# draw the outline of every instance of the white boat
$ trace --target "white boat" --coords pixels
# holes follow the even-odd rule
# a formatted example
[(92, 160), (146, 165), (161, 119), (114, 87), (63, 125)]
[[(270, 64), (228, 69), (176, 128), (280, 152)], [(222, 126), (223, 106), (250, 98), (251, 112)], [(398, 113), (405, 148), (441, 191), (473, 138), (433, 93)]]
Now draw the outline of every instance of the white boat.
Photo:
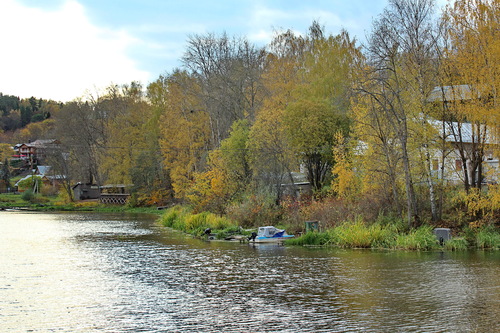
[(287, 239), (293, 238), (295, 235), (288, 235), (284, 229), (278, 229), (273, 226), (266, 226), (264, 227), (259, 227), (257, 234), (253, 233), (249, 240), (249, 241), (257, 243), (277, 243), (282, 242)]

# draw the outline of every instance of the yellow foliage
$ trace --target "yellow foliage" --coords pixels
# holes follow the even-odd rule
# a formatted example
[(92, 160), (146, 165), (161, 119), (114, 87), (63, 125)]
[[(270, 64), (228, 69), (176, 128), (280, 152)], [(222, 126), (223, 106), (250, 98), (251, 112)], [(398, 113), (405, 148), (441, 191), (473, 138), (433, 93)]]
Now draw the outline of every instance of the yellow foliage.
[(228, 182), (227, 175), (223, 170), (215, 168), (202, 173), (196, 173), (195, 178), (189, 190), (186, 189), (186, 196), (194, 206), (196, 211), (208, 210), (211, 208), (214, 210), (220, 210), (225, 202), (225, 200), (230, 194), (230, 190), (227, 186)]
[(481, 0), (456, 0), (452, 6), (447, 6), (444, 17), (449, 23), (448, 35), (452, 44), (447, 53), (448, 65), (452, 74), (456, 76), (455, 80), (460, 84), (470, 84), (473, 105), (464, 112), (468, 121), (476, 121), (482, 123), (498, 123), (499, 113), (498, 93), (500, 89), (500, 0), (494, 0), (487, 1)]
[(13, 155), (15, 151), (12, 148), (10, 144), (2, 143), (0, 143), (0, 163), (3, 163), (5, 159), (10, 159), (12, 155)]
[(465, 191), (460, 193), (454, 200), (459, 203), (462, 202), (466, 204), (468, 214), (475, 216), (479, 215), (485, 217), (492, 216), (496, 212), (500, 211), (500, 185), (490, 185), (487, 192), (477, 188), (470, 188), (468, 195)]
[(30, 140), (32, 140), (45, 137), (53, 130), (55, 123), (53, 119), (47, 119), (41, 122), (30, 123), (25, 127), (19, 131), (17, 139), (18, 142), (27, 142)]
[(160, 142), (165, 168), (169, 171), (175, 196), (179, 198), (185, 198), (190, 187), (195, 179), (195, 175), (200, 172), (205, 163), (206, 153), (210, 140), (210, 120), (208, 114), (200, 108), (201, 103), (191, 91), (196, 91), (198, 88), (194, 80), (186, 77), (180, 72), (167, 79), (164, 83), (162, 99), (156, 102), (162, 113), (159, 124)]
[[(350, 154), (352, 154), (352, 149), (348, 151), (344, 145), (340, 145), (333, 148), (333, 153), (335, 164), (332, 171), (335, 176), (332, 182), (332, 190), (339, 196), (345, 198), (353, 198), (361, 193), (363, 186), (360, 176), (354, 169)], [(340, 133), (335, 134), (337, 142), (345, 142), (344, 136)]]

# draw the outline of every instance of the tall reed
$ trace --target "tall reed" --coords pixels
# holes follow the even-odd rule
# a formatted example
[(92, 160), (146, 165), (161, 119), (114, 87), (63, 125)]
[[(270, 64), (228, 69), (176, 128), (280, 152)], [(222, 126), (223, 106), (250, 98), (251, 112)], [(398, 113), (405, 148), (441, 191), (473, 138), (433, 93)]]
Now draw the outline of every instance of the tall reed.
[(485, 227), (487, 228), (483, 228), (477, 232), (476, 237), (476, 244), (478, 248), (483, 249), (500, 249), (500, 233), (497, 231), (492, 227)]
[(195, 234), (202, 234), (205, 229), (219, 230), (237, 227), (235, 223), (224, 217), (218, 216), (209, 212), (204, 212), (197, 214), (192, 214), (192, 210), (187, 207), (176, 206), (167, 210), (163, 215), (160, 220), (164, 226), (183, 231), (183, 232)]

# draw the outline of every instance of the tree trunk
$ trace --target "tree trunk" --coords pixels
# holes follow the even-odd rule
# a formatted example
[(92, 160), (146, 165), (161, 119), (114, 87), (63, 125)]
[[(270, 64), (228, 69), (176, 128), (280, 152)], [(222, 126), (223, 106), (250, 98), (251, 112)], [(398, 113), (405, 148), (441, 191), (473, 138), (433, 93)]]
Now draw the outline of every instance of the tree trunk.
[(436, 201), (435, 189), (431, 171), (432, 167), (429, 150), (427, 146), (424, 147), (425, 150), (425, 154), (427, 163), (427, 180), (429, 188), (429, 198), (430, 202), (432, 219), (433, 221), (437, 221), (439, 217), (438, 216)]
[(408, 226), (413, 227), (417, 225), (419, 220), (418, 207), (414, 190), (413, 185), (410, 168), (410, 163), (407, 148), (407, 135), (405, 134), (402, 138), (402, 153), (403, 163), (405, 175), (405, 182), (407, 193), (407, 212)]

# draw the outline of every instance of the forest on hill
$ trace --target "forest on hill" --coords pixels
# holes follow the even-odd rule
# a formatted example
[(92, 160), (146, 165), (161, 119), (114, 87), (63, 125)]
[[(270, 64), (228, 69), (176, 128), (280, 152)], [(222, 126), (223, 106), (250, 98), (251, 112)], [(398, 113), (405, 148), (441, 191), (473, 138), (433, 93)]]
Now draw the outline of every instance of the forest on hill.
[(0, 92), (0, 133), (5, 133), (2, 141), (6, 141), (6, 134), (13, 134), (17, 131), (22, 129), (32, 123), (38, 123), (50, 118), (52, 113), (57, 112), (64, 104), (50, 100), (38, 99), (34, 97), (27, 99), (21, 99), (18, 97), (10, 95), (5, 95)]
[(248, 225), (263, 222), (270, 224), (281, 219), (320, 220), (327, 226), (348, 219), (360, 218), (371, 221), (386, 215), (404, 219), (409, 226), (416, 226), (426, 221), (445, 224), (497, 224), (500, 207), (500, 191), (495, 184), (498, 178), (498, 141), (500, 73), (500, 0), (458, 0), (448, 5), (441, 15), (434, 13), (434, 0), (393, 0), (375, 20), (366, 45), (361, 45), (345, 31), (337, 35), (330, 34), (316, 21), (303, 36), (290, 30), (277, 31), (270, 45), (260, 49), (243, 38), (212, 33), (190, 36), (182, 60), (183, 66), (159, 77), (145, 87), (138, 82), (109, 86), (105, 91), (63, 104), (36, 98), (24, 99), (0, 94), (0, 140), (11, 145), (37, 139), (58, 139), (61, 144), (47, 156), (47, 162), (57, 173), (66, 175), (64, 188), (70, 195), (73, 184), (132, 184), (132, 205), (166, 205), (173, 202), (189, 203), (196, 212), (208, 211), (227, 215)]

